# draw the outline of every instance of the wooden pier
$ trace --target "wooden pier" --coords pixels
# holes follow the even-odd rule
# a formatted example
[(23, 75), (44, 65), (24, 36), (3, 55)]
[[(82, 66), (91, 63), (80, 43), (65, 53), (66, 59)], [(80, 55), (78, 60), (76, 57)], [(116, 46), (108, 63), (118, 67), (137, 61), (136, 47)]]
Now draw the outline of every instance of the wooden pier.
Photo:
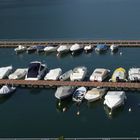
[(61, 44), (65, 45), (63, 44), (67, 45), (71, 45), (75, 43), (81, 44), (83, 45), (87, 45), (92, 44), (90, 45), (96, 46), (98, 44), (105, 44), (109, 46), (112, 44), (114, 44), (125, 47), (140, 47), (140, 40), (70, 40), (58, 41), (52, 40), (54, 41), (41, 41), (37, 40), (39, 41), (33, 40), (30, 41), (26, 40), (1, 40), (0, 43), (0, 48), (5, 48), (5, 47), (9, 48), (13, 48), (18, 46), (19, 45), (23, 45), (29, 47), (27, 46), (36, 45), (40, 45), (47, 46), (48, 44), (53, 45), (63, 45)]
[(62, 86), (73, 86), (78, 87), (82, 86), (89, 87), (103, 87), (111, 89), (122, 90), (140, 90), (140, 83), (123, 82), (99, 82), (83, 81), (73, 81), (75, 82), (71, 81), (51, 81), (39, 80), (35, 81), (27, 80), (14, 80), (2, 79), (4, 80), (0, 80), (0, 85), (8, 84), (21, 87), (27, 87), (44, 88)]

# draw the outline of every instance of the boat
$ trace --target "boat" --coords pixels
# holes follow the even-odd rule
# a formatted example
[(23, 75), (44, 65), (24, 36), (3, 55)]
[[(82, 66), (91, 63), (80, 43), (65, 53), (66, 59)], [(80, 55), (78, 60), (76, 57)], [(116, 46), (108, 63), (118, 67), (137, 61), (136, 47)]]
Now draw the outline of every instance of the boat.
[(96, 46), (95, 51), (100, 52), (105, 51), (109, 48), (107, 46), (103, 44), (99, 44), (98, 46), (97, 44), (97, 48)]
[(99, 81), (100, 82), (104, 80), (109, 76), (110, 70), (102, 68), (96, 68), (93, 72), (90, 77), (90, 81)]
[(31, 46), (29, 47), (28, 47), (26, 51), (28, 52), (26, 53), (31, 53), (36, 51), (37, 50), (37, 46)]
[(76, 43), (77, 44), (73, 44), (70, 48), (70, 50), (72, 53), (73, 54), (77, 52), (78, 52), (83, 49), (83, 45), (82, 47), (81, 45)]
[(14, 49), (16, 53), (20, 53), (26, 51), (27, 48), (25, 46), (21, 45), (18, 46), (18, 47)]
[(112, 110), (117, 107), (123, 104), (124, 104), (124, 99), (126, 99), (126, 96), (124, 91), (108, 91), (106, 95), (105, 96), (104, 104), (106, 105)]
[(120, 67), (118, 68), (114, 71), (112, 76), (110, 80), (108, 81), (115, 82), (119, 82), (124, 81), (122, 82), (127, 81), (126, 76), (127, 78), (127, 74), (125, 69), (121, 67)]
[(51, 69), (46, 75), (44, 78), (44, 80), (58, 80), (59, 77), (62, 73), (62, 69), (60, 68), (54, 68), (56, 69)]
[(136, 81), (140, 81), (140, 68), (130, 68), (128, 72), (128, 79), (131, 81), (135, 82)]
[(77, 89), (76, 90), (73, 94), (72, 100), (79, 103), (82, 102), (87, 91), (85, 87), (80, 87)]
[(66, 53), (70, 51), (70, 45), (60, 45), (57, 50), (58, 54), (62, 54)]
[(42, 63), (38, 61), (34, 61), (30, 63), (29, 66), (27, 73), (25, 77), (25, 80), (39, 80), (44, 77), (45, 73), (46, 75), (46, 71), (47, 67), (46, 64), (42, 64)]
[(71, 86), (61, 86), (59, 87), (58, 87), (55, 93), (55, 97), (60, 100), (64, 99), (72, 95), (75, 88)]
[(118, 45), (113, 44), (110, 46), (110, 50), (113, 52), (118, 49)]
[(45, 46), (36, 46), (36, 50), (38, 53), (43, 52), (44, 52), (44, 50)]
[(1, 89), (0, 90), (0, 96), (5, 95), (7, 95), (15, 91), (16, 89), (16, 87), (11, 86), (7, 85), (3, 85)]
[(85, 98), (88, 102), (92, 102), (97, 100), (101, 98), (102, 98), (102, 97), (106, 92), (106, 88), (92, 88), (91, 90), (87, 91), (86, 95), (85, 93)]
[(87, 52), (92, 51), (93, 48), (92, 45), (88, 45), (84, 47), (84, 50)]
[(16, 69), (14, 73), (11, 74), (7, 77), (10, 79), (20, 79), (24, 78), (27, 73), (27, 69), (25, 68), (19, 68), (17, 69)]
[(11, 73), (13, 68), (11, 67), (13, 66), (8, 66), (4, 67), (0, 67), (0, 79), (2, 79), (8, 77), (10, 73)]
[(84, 66), (80, 66), (75, 68), (74, 67), (72, 74), (70, 76), (70, 80), (73, 81), (82, 81), (85, 77), (87, 73), (87, 68)]
[(70, 70), (64, 73), (65, 74), (60, 75), (59, 80), (64, 81), (69, 79), (70, 77), (70, 76), (73, 72), (74, 71)]
[(52, 46), (48, 46), (44, 48), (44, 50), (46, 53), (58, 51), (57, 50), (58, 47)]

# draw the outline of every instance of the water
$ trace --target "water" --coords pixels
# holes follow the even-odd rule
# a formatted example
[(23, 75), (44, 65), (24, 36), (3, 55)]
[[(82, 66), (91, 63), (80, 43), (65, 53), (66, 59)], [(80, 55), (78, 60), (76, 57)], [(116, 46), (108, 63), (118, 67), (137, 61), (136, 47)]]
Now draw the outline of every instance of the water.
[[(62, 102), (61, 106), (58, 106), (58, 101), (55, 99), (54, 94), (56, 89), (42, 89), (18, 88), (14, 94), (8, 98), (4, 98), (0, 99), (0, 116), (1, 122), (0, 133), (0, 137), (58, 137), (62, 135), (65, 137), (131, 137), (138, 137), (140, 132), (140, 127), (138, 122), (140, 115), (140, 97), (139, 92), (126, 92), (127, 96), (126, 102), (124, 106), (115, 110), (111, 116), (109, 116), (109, 110), (103, 106), (103, 100), (95, 102), (96, 103), (88, 104), (85, 100), (79, 109), (70, 99), (64, 102)], [(64, 72), (79, 65), (83, 65), (87, 66), (88, 70), (88, 74), (89, 76), (96, 67), (104, 67), (110, 69), (112, 74), (117, 67), (122, 66), (128, 70), (130, 67), (139, 66), (138, 60), (139, 56), (140, 50), (139, 48), (120, 48), (116, 54), (112, 55), (109, 50), (104, 54), (96, 54), (95, 51), (88, 54), (83, 52), (76, 56), (69, 54), (63, 57), (57, 57), (55, 53), (49, 55), (33, 53), (31, 54), (24, 53), (22, 54), (16, 55), (13, 49), (1, 49), (0, 54), (0, 58), (4, 60), (0, 62), (0, 66), (4, 66), (8, 65), (13, 64), (14, 69), (21, 67), (27, 67), (30, 62), (36, 60), (42, 61), (47, 64), (50, 69), (52, 68), (61, 67)], [(66, 112), (62, 112), (64, 107), (67, 108)], [(76, 114), (80, 109), (80, 114), (78, 117)], [(131, 106), (132, 112), (128, 111)], [(123, 55), (120, 55), (120, 52), (123, 52)]]
[[(140, 11), (139, 7), (140, 1), (138, 0), (68, 0), (60, 0), (62, 1), (54, 0), (29, 0), (31, 1), (23, 0), (0, 0), (0, 39), (23, 39), (56, 40), (75, 39), (73, 40), (86, 39), (139, 39), (140, 29), (140, 22), (139, 15)], [(58, 101), (55, 99), (54, 94), (56, 89), (38, 89), (18, 88), (16, 92), (11, 96), (7, 98), (0, 98), (0, 118), (1, 122), (0, 133), (0, 137), (58, 137), (62, 135), (65, 137), (138, 137), (140, 133), (139, 119), (140, 117), (140, 97), (139, 92), (127, 92), (127, 100), (124, 107), (122, 107), (113, 112), (111, 118), (108, 114), (108, 110), (103, 105), (103, 100), (91, 104), (83, 103), (80, 107), (80, 114), (78, 117), (76, 114), (78, 110), (77, 106), (70, 100), (63, 103), (61, 107), (58, 106)], [(118, 53), (113, 55), (109, 52), (102, 54), (96, 54), (94, 51), (88, 54), (82, 53), (76, 56), (68, 55), (61, 57), (57, 57), (55, 53), (48, 55), (41, 54), (39, 55), (35, 53), (29, 54), (24, 53), (19, 55), (16, 55), (13, 49), (1, 49), (0, 54), (0, 66), (13, 65), (14, 69), (21, 67), (27, 67), (30, 61), (38, 60), (46, 63), (50, 69), (52, 68), (61, 67), (64, 72), (77, 66), (83, 65), (88, 68), (88, 75), (90, 75), (95, 68), (100, 67), (111, 69), (111, 74), (117, 67), (122, 66), (127, 70), (131, 67), (140, 67), (138, 60), (139, 60), (140, 48), (120, 48)], [(66, 106), (67, 108), (67, 112), (62, 112), (62, 108)], [(128, 111), (131, 106), (132, 112)], [(119, 55), (121, 51), (123, 55)]]

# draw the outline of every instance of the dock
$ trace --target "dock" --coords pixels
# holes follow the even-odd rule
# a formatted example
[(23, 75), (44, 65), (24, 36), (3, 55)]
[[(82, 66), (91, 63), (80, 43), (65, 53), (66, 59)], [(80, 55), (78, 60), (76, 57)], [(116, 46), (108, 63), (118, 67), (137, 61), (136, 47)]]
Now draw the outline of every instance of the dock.
[(14, 48), (18, 46), (19, 45), (23, 45), (28, 47), (34, 45), (40, 45), (47, 46), (48, 44), (51, 45), (71, 45), (75, 43), (77, 43), (83, 45), (91, 45), (96, 46), (98, 44), (104, 44), (109, 46), (113, 44), (115, 44), (119, 46), (126, 47), (140, 47), (140, 40), (66, 40), (62, 41), (61, 39), (61, 41), (57, 40), (56, 41), (54, 40), (50, 41), (52, 40), (47, 41), (46, 39), (46, 41), (34, 40), (0, 40), (0, 48)]
[(39, 80), (35, 81), (31, 80), (15, 80), (3, 79), (1, 80), (0, 81), (0, 85), (8, 84), (19, 87), (23, 87), (40, 88), (53, 88), (59, 86), (73, 86), (78, 87), (82, 86), (89, 87), (101, 87), (118, 90), (140, 90), (140, 83), (124, 82), (99, 82), (83, 81), (53, 81)]

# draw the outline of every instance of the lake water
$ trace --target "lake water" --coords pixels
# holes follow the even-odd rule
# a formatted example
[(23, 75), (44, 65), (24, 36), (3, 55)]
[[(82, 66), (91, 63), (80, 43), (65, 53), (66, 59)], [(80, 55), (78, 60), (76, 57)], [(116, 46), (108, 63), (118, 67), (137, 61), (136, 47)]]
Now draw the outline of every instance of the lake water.
[[(83, 39), (139, 39), (140, 31), (140, 20), (139, 16), (140, 10), (139, 6), (140, 2), (139, 0), (73, 0), (33, 0), (28, 1), (26, 0), (0, 0), (0, 39), (27, 39), (50, 40), (61, 40), (72, 39), (76, 40)], [(62, 103), (61, 107), (58, 106), (58, 102), (54, 96), (56, 89), (42, 89), (18, 88), (17, 91), (8, 98), (0, 98), (0, 118), (1, 122), (0, 133), (0, 137), (58, 137), (62, 135), (65, 137), (139, 137), (140, 131), (139, 119), (140, 117), (140, 97), (139, 92), (126, 92), (127, 98), (124, 106), (115, 110), (110, 118), (108, 111), (103, 104), (103, 100), (90, 104), (89, 105), (86, 101), (81, 104), (80, 109), (70, 99)], [(28, 54), (24, 53), (19, 55), (16, 55), (13, 49), (1, 49), (0, 54), (0, 66), (13, 65), (14, 69), (21, 67), (28, 67), (28, 65), (31, 61), (38, 60), (48, 64), (49, 69), (59, 67), (61, 67), (64, 72), (74, 67), (83, 65), (88, 68), (88, 77), (96, 67), (101, 67), (111, 69), (111, 74), (118, 67), (122, 66), (127, 70), (132, 67), (140, 67), (139, 60), (140, 48), (120, 48), (116, 54), (112, 55), (109, 50), (108, 52), (103, 54), (96, 54), (94, 50), (92, 53), (86, 54), (84, 52), (76, 56), (72, 56), (71, 54), (61, 57), (57, 57), (55, 53), (49, 55), (32, 53), (34, 54)], [(67, 107), (67, 112), (62, 112), (62, 107)], [(81, 115), (77, 116), (76, 114), (79, 109)], [(128, 111), (131, 106), (132, 112)], [(119, 55), (121, 51), (123, 55)]]

